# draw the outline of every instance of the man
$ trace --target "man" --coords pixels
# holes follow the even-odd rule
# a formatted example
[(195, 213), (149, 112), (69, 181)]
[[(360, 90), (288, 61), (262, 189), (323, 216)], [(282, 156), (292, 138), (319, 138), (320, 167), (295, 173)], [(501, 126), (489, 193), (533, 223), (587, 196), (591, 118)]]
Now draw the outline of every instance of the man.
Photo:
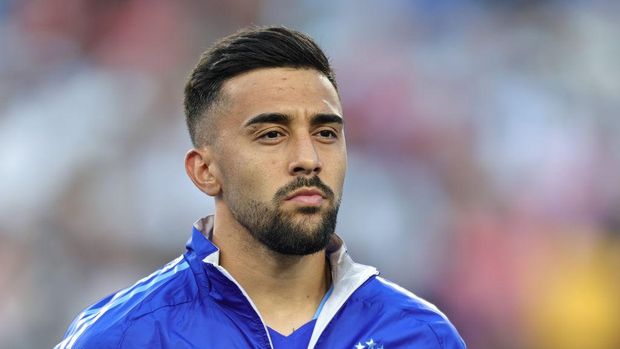
[(464, 343), (453, 326), (437, 308), (398, 286), (378, 277), (376, 269), (352, 262), (342, 241), (334, 232), (346, 168), (346, 152), (343, 115), (334, 75), (326, 57), (312, 39), (301, 33), (281, 27), (247, 29), (222, 39), (203, 55), (191, 75), (185, 89), (185, 113), (194, 148), (187, 153), (185, 163), (187, 173), (197, 188), (215, 199), (215, 215), (196, 222), (185, 254), (134, 285), (108, 297), (86, 309), (75, 319), (58, 348), (390, 348), (465, 348)]

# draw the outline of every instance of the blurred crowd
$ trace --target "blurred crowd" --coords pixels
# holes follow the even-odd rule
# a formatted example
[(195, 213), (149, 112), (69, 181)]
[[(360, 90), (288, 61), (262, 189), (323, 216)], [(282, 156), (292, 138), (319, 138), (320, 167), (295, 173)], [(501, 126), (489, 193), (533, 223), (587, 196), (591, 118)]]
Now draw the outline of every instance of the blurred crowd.
[(620, 116), (620, 4), (612, 1), (456, 0), (387, 1), (183, 0), (0, 0), (0, 348), (45, 348), (57, 343), (75, 314), (90, 303), (137, 280), (183, 252), (193, 221), (213, 212), (213, 202), (195, 189), (183, 171), (183, 157), (190, 145), (182, 112), (182, 85), (201, 52), (216, 39), (249, 24), (283, 24), (309, 33), (324, 47), (337, 73), (345, 115), (349, 166), (338, 229), (355, 260), (377, 266), (384, 275), (437, 304), (452, 319), (471, 349), (620, 348)]

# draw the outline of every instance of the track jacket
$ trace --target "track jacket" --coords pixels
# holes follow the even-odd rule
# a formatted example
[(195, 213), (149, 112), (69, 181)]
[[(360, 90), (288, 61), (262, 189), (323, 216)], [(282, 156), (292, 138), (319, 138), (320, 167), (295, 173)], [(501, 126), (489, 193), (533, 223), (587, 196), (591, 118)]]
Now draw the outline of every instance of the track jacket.
[[(189, 348), (203, 349), (218, 348), (272, 348), (269, 332), (256, 307), (243, 289), (227, 271), (219, 265), (219, 249), (208, 240), (213, 226), (212, 216), (197, 221), (189, 239), (186, 253), (132, 286), (109, 296), (86, 309), (76, 317), (56, 349), (78, 348), (83, 349), (158, 348), (180, 349)], [(340, 238), (335, 236), (327, 250), (332, 272), (333, 290), (317, 318), (308, 348), (351, 349), (388, 349), (405, 348), (448, 349), (465, 348), (464, 342), (447, 318), (434, 306), (402, 288), (378, 276), (375, 268), (353, 262)]]

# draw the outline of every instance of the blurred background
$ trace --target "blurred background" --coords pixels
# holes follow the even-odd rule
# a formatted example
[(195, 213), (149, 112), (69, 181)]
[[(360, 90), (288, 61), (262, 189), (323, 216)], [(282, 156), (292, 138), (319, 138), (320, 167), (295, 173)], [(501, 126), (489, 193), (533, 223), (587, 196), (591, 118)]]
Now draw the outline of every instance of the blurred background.
[(449, 316), (472, 349), (620, 348), (620, 27), (618, 2), (505, 0), (337, 1), (234, 0), (202, 1), (124, 0), (0, 0), (0, 344), (1, 348), (46, 348), (57, 344), (75, 314), (98, 299), (128, 285), (182, 253), (194, 220), (213, 212), (213, 202), (195, 189), (183, 171), (183, 156), (190, 146), (182, 112), (182, 86), (201, 53), (216, 39), (249, 24), (283, 24), (309, 33), (324, 47), (337, 73), (345, 113), (350, 161), (338, 230), (356, 261), (377, 266), (384, 275), (437, 304)]

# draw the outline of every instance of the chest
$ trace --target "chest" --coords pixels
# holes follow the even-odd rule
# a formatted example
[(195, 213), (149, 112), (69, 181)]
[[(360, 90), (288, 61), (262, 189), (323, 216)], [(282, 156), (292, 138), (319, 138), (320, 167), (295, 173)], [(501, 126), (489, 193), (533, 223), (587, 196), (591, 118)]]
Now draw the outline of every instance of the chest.
[[(178, 306), (165, 312), (156, 312), (135, 321), (125, 333), (121, 348), (172, 348), (177, 349), (242, 348), (271, 349), (273, 341), (278, 349), (278, 338), (271, 339), (268, 331), (258, 316), (248, 312), (227, 309), (216, 304), (206, 304), (196, 305), (189, 304), (182, 306)], [(350, 304), (344, 306), (322, 329), (314, 327), (314, 331), (320, 331), (314, 349), (341, 348), (370, 349), (391, 348), (436, 348), (437, 342), (430, 330), (424, 324), (406, 321), (397, 314), (378, 312), (375, 307), (356, 304)]]

